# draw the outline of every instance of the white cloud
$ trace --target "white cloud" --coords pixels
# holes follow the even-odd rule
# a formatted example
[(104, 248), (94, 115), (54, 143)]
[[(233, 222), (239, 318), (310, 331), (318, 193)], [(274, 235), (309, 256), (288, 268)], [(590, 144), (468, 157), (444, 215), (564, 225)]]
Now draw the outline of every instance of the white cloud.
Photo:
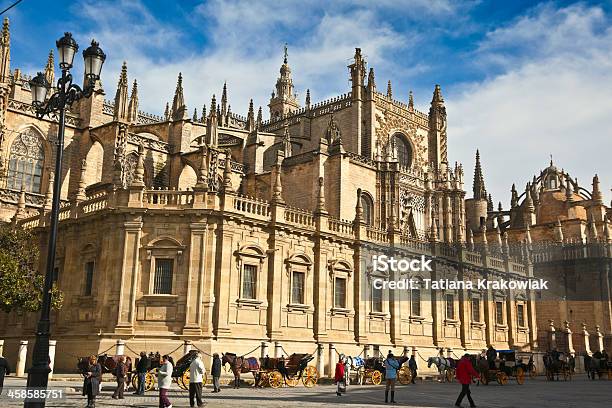
[[(580, 184), (589, 190), (593, 173), (599, 173), (603, 191), (609, 199), (612, 182), (612, 165), (609, 157), (612, 147), (612, 30), (601, 27), (605, 17), (598, 7), (574, 6), (557, 10), (547, 6), (537, 8), (533, 14), (519, 19), (512, 24), (489, 33), (475, 56), (481, 65), (500, 64), (505, 69), (504, 73), (481, 82), (464, 85), (452, 98), (447, 98), (449, 115), (449, 153), (465, 163), (467, 187), (470, 192), (475, 148), (480, 148), (487, 187), (496, 202), (501, 200), (506, 208), (510, 196), (509, 189), (514, 182), (520, 190), (532, 176), (548, 165), (550, 153), (557, 165), (579, 179)], [(504, 52), (508, 48), (520, 48), (520, 52), (511, 55)]]

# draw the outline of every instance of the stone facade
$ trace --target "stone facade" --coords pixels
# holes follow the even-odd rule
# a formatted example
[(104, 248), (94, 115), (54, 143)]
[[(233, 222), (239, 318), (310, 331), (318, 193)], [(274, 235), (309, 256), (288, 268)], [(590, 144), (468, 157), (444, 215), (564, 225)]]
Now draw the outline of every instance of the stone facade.
[[(496, 212), (481, 203), (484, 193), (465, 201), (462, 165), (449, 166), (447, 154), (447, 115), (440, 86), (435, 86), (429, 114), (416, 111), (411, 94), (407, 104), (394, 100), (390, 82), (385, 93), (377, 92), (374, 73), (357, 48), (349, 69), (351, 88), (345, 95), (312, 104), (309, 90), (303, 108), (296, 99), (286, 53), (269, 107), (271, 120), (264, 121), (261, 107), (256, 115), (252, 101), (246, 118), (232, 113), (225, 84), (219, 105), (214, 95), (210, 105), (189, 117), (179, 73), (174, 100), (161, 118), (139, 111), (137, 81), (129, 92), (127, 66), (121, 72), (114, 102), (107, 101), (100, 85), (93, 96), (72, 106), (68, 115), (62, 186), (56, 280), (66, 295), (65, 308), (53, 314), (53, 338), (58, 341), (55, 366), (60, 370), (73, 370), (75, 356), (101, 352), (123, 338), (129, 349), (169, 351), (187, 339), (204, 351), (246, 353), (259, 346), (261, 355), (312, 351), (318, 346), (352, 355), (394, 349), (397, 354), (413, 349), (423, 356), (438, 354), (435, 348), (477, 352), (488, 344), (504, 349), (533, 350), (539, 341), (535, 292), (527, 290), (470, 290), (378, 292), (373, 287), (372, 255), (383, 253), (399, 257), (433, 256), (433, 272), (406, 275), (411, 278), (473, 280), (500, 277), (524, 280), (534, 275), (529, 239), (524, 243), (523, 223), (508, 222), (527, 205), (520, 204), (510, 212)], [(17, 69), (10, 71), (10, 39), (5, 21), (0, 55), (4, 74), (0, 86), (2, 132), (0, 140), (0, 218), (37, 230), (42, 254), (46, 251), (55, 151), (56, 119), (34, 117), (27, 77)], [(0, 315), (0, 336), (6, 339), (5, 355), (33, 332), (37, 316)], [(329, 372), (332, 351), (317, 362)], [(44, 74), (54, 76), (52, 54)], [(603, 218), (596, 221), (602, 237), (607, 224)], [(499, 234), (490, 224), (503, 219)]]

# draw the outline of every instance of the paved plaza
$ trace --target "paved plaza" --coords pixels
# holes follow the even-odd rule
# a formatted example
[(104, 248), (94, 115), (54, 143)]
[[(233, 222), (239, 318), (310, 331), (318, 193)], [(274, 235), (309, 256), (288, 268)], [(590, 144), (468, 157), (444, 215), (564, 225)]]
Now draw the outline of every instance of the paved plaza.
[[(504, 386), (493, 384), (486, 386), (472, 386), (473, 397), (478, 407), (497, 408), (538, 408), (543, 407), (570, 408), (609, 407), (612, 400), (612, 381), (588, 381), (584, 375), (580, 375), (569, 382), (548, 382), (541, 378), (526, 381), (522, 386), (512, 382)], [(246, 386), (238, 390), (224, 387), (220, 394), (211, 394), (210, 386), (206, 387), (205, 396), (209, 408), (226, 407), (329, 407), (333, 406), (368, 407), (390, 406), (384, 404), (384, 386), (350, 386), (347, 394), (336, 398), (334, 385), (320, 385), (310, 389), (300, 386), (293, 388), (272, 389), (268, 388), (256, 389)], [(397, 406), (412, 407), (452, 407), (460, 388), (459, 383), (443, 384), (427, 381), (415, 385), (399, 386), (396, 392)], [(157, 407), (157, 394), (153, 392), (146, 396), (134, 396), (130, 393), (126, 393), (126, 400), (112, 400), (112, 383), (105, 382), (101, 396), (97, 400), (96, 407)], [(84, 407), (87, 401), (80, 394), (80, 383), (73, 381), (53, 381), (50, 386), (65, 389), (64, 399), (48, 402), (47, 407)], [(0, 407), (21, 407), (23, 402), (7, 399), (6, 388), (26, 385), (23, 379), (6, 378), (5, 391), (0, 399)], [(171, 400), (176, 408), (189, 406), (188, 393), (176, 388), (171, 391)], [(466, 399), (462, 406), (468, 406)]]

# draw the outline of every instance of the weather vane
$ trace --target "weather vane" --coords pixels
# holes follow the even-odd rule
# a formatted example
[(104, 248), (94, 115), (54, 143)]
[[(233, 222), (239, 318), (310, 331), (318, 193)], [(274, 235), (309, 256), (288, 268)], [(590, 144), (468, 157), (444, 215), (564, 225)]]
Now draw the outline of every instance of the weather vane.
[(284, 48), (284, 63), (286, 64), (288, 60), (287, 61), (288, 53), (288, 47), (286, 42), (285, 41)]

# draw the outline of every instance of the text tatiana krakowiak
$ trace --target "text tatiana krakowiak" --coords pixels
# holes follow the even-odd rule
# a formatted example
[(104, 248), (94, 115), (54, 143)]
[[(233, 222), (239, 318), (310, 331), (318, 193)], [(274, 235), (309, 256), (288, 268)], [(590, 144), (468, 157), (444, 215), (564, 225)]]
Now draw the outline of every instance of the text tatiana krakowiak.
[(373, 281), (374, 288), (379, 289), (402, 290), (421, 289), (444, 290), (485, 290), (489, 289), (496, 290), (520, 289), (539, 290), (548, 290), (548, 281), (541, 279), (513, 280), (500, 279), (494, 280), (480, 279), (476, 282), (470, 281), (443, 279), (436, 280), (428, 279), (413, 279), (387, 280), (383, 278), (374, 278)]

